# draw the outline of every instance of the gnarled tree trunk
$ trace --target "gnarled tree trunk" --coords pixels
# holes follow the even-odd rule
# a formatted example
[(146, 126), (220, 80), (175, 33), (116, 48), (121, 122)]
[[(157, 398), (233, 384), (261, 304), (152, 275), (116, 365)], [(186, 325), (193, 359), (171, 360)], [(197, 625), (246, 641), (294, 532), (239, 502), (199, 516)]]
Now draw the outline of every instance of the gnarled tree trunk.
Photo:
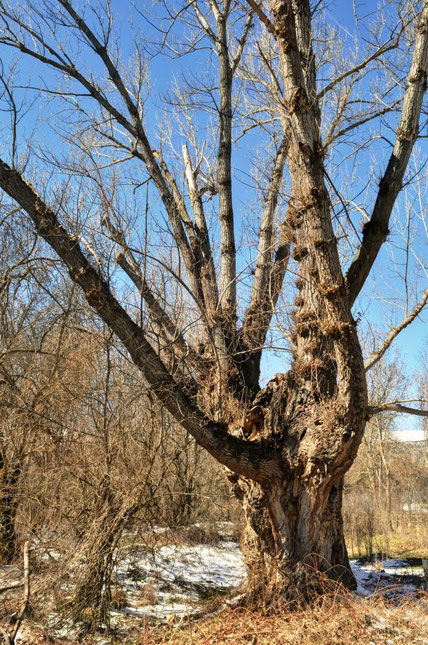
[(341, 509), (342, 497), (342, 480), (330, 485), (327, 477), (317, 490), (300, 484), (296, 480), (279, 484), (264, 492), (258, 484), (252, 484), (242, 498), (246, 516), (246, 524), (241, 542), (241, 546), (249, 574), (246, 587), (251, 599), (261, 600), (264, 604), (277, 604), (283, 601), (308, 600), (314, 592), (318, 593), (327, 587), (327, 580), (338, 581), (348, 588), (354, 588), (356, 584), (350, 567), (344, 539)]
[(258, 483), (236, 475), (230, 475), (234, 493), (242, 502), (246, 518), (246, 525), (242, 541), (242, 547), (249, 574), (247, 588), (250, 594), (269, 604), (282, 600), (299, 601), (324, 588), (328, 579), (338, 581), (348, 588), (355, 588), (355, 580), (350, 568), (343, 532), (342, 509), (343, 476), (354, 460), (365, 423), (364, 414), (352, 430), (346, 424), (337, 395), (310, 402), (311, 396), (308, 390), (298, 388), (291, 371), (285, 375), (278, 375), (259, 393), (243, 425), (251, 431), (252, 437), (272, 442), (283, 457), (283, 471), (275, 474), (266, 482)]

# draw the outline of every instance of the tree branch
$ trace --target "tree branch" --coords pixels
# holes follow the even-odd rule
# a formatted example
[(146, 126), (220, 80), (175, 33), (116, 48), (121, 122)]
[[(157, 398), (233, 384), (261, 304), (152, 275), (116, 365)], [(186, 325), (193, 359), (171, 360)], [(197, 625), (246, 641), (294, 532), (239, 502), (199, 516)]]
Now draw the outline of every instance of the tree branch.
[(365, 364), (365, 370), (368, 371), (381, 359), (398, 334), (408, 326), (422, 311), (428, 299), (428, 290), (426, 288), (420, 301), (407, 317), (402, 320), (401, 323), (391, 330), (378, 350), (374, 352)]
[(389, 232), (388, 228), (390, 216), (397, 197), (401, 189), (404, 176), (413, 147), (418, 135), (418, 126), (424, 94), (426, 89), (428, 70), (428, 3), (424, 2), (418, 26), (418, 31), (408, 79), (408, 84), (404, 97), (400, 122), (396, 135), (396, 141), (388, 165), (379, 185), (379, 190), (370, 221), (363, 227), (363, 239), (354, 259), (350, 266), (346, 275), (346, 281), (349, 295), (350, 303), (353, 304), (361, 290), (368, 276), (379, 251)]
[(424, 417), (428, 417), (428, 410), (424, 410), (412, 408), (403, 405), (398, 402), (390, 402), (375, 406), (368, 406), (367, 411), (368, 418), (380, 413), (389, 411), (396, 412), (402, 414), (409, 414)]
[(262, 445), (244, 441), (228, 433), (226, 424), (208, 419), (189, 399), (173, 378), (146, 338), (144, 332), (131, 318), (112, 293), (108, 284), (89, 262), (83, 253), (75, 235), (69, 234), (59, 222), (55, 213), (44, 202), (31, 185), (26, 182), (18, 172), (10, 168), (4, 161), (0, 160), (0, 187), (25, 210), (33, 222), (38, 233), (54, 250), (67, 267), (71, 278), (83, 291), (88, 302), (106, 324), (120, 339), (128, 351), (133, 361), (144, 376), (154, 393), (174, 418), (194, 437), (196, 441), (225, 466), (234, 471), (260, 482), (266, 482), (279, 474), (281, 467), (272, 450)]
[(266, 27), (271, 34), (275, 35), (275, 28), (274, 26), (268, 17), (263, 11), (259, 5), (253, 0), (247, 0), (248, 4), (257, 16), (258, 16), (260, 20)]
[(224, 324), (231, 336), (236, 324), (236, 250), (234, 228), (234, 218), (232, 198), (232, 182), (231, 165), (232, 143), (232, 70), (229, 58), (226, 16), (222, 13), (216, 11), (216, 18), (218, 34), (217, 48), (220, 67), (220, 98), (219, 121), (218, 168), (218, 185), (221, 246), (220, 305)]
[(334, 79), (318, 93), (317, 100), (321, 99), (338, 84), (350, 76), (357, 73), (366, 67), (371, 62), (375, 60), (380, 56), (389, 51), (398, 47), (403, 27), (402, 27), (396, 37), (393, 41), (389, 40), (385, 43), (375, 52), (353, 67), (347, 70)]
[(212, 318), (218, 306), (218, 298), (217, 279), (212, 254), (208, 230), (200, 191), (197, 185), (196, 175), (193, 169), (187, 145), (186, 143), (182, 149), (187, 183), (196, 226), (197, 234), (201, 252), (201, 278), (205, 299), (205, 303), (208, 315)]
[(251, 301), (244, 318), (243, 329), (244, 334), (248, 339), (252, 338), (254, 345), (258, 347), (262, 345), (269, 326), (273, 310), (271, 305), (270, 278), (273, 268), (274, 244), (273, 226), (278, 197), (282, 184), (284, 167), (288, 150), (289, 142), (288, 137), (284, 137), (279, 148), (275, 159), (262, 215), (259, 236), (259, 244), (252, 293)]
[(240, 62), (248, 35), (253, 25), (253, 17), (251, 13), (247, 17), (244, 27), (242, 35), (238, 42), (237, 50), (233, 58), (231, 68), (232, 74), (233, 76)]

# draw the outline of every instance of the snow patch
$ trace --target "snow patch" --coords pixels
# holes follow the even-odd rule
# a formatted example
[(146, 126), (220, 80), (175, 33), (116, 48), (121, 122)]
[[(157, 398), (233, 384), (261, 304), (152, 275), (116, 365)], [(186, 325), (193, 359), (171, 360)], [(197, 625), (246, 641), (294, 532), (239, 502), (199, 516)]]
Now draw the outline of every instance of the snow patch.
[(203, 544), (194, 546), (162, 546), (149, 552), (143, 548), (136, 548), (118, 563), (117, 572), (117, 580), (127, 594), (127, 606), (118, 612), (136, 616), (154, 617), (158, 619), (167, 619), (170, 615), (181, 616), (198, 612), (201, 601), (210, 596), (238, 588), (246, 579), (246, 569), (239, 546), (230, 540), (222, 540), (218, 545), (212, 546)]

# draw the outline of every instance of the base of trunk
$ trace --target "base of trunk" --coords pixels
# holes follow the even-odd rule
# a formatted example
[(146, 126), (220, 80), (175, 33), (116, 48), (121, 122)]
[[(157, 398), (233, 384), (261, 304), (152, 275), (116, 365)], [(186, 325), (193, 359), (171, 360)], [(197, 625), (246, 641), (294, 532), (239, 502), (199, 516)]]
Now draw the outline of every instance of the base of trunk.
[[(290, 493), (290, 485), (264, 492), (259, 485), (248, 481), (239, 483), (240, 494), (247, 520), (241, 541), (241, 547), (248, 570), (248, 578), (246, 586), (247, 597), (250, 602), (267, 606), (306, 602), (321, 594), (335, 590), (340, 586), (349, 589), (356, 589), (356, 580), (351, 570), (344, 540), (341, 511), (342, 491), (342, 482), (330, 487), (320, 495), (311, 495), (302, 485), (293, 497)], [(292, 487), (296, 491), (297, 487), (295, 481)]]

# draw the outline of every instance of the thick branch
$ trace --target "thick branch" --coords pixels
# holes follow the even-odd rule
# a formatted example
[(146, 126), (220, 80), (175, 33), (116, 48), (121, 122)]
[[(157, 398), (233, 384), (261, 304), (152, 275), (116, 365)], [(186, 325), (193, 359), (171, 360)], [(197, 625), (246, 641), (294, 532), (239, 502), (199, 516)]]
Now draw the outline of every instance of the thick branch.
[(351, 305), (355, 301), (363, 286), (368, 276), (379, 251), (388, 234), (388, 226), (393, 207), (401, 189), (404, 176), (413, 147), (418, 135), (418, 127), (424, 94), (426, 90), (428, 70), (428, 3), (424, 2), (420, 18), (411, 67), (408, 78), (408, 84), (404, 97), (400, 123), (397, 131), (395, 144), (385, 173), (381, 180), (377, 197), (370, 221), (364, 226), (362, 243), (346, 275), (346, 279)]
[(399, 413), (408, 414), (425, 417), (428, 417), (428, 410), (424, 410), (412, 408), (403, 405), (397, 402), (392, 402), (374, 406), (369, 406), (367, 410), (368, 417), (371, 417), (377, 414), (384, 412), (390, 412), (390, 411)]
[(268, 17), (261, 8), (262, 7), (253, 0), (247, 0), (249, 5), (254, 12), (259, 18), (260, 20), (266, 27), (271, 34), (275, 35), (275, 30), (274, 26)]
[[(367, 403), (366, 382), (361, 350), (350, 311), (332, 222), (331, 203), (325, 183), (325, 172), (320, 127), (320, 111), (316, 95), (314, 55), (312, 44), (311, 7), (309, 0), (269, 0), (279, 52), (280, 66), (287, 99), (286, 103), (291, 136), (290, 151), (288, 156), (292, 190), (289, 202), (290, 222), (295, 242), (294, 257), (299, 264), (298, 296), (296, 302), (302, 313), (302, 324), (296, 324), (293, 342), (295, 346), (293, 369), (298, 376), (318, 392), (330, 392), (334, 388), (348, 411), (346, 422), (352, 430), (353, 449), (357, 447), (362, 435)], [(347, 329), (346, 334), (322, 334), (320, 322), (330, 329)], [(320, 351), (324, 357), (334, 352), (334, 366), (319, 362)], [(307, 318), (310, 311), (316, 322), (308, 325)], [(318, 362), (320, 368), (315, 376), (313, 365)]]
[(271, 451), (260, 445), (244, 441), (229, 434), (226, 425), (209, 419), (196, 407), (192, 403), (172, 377), (146, 338), (142, 329), (133, 321), (114, 296), (108, 284), (89, 262), (83, 253), (75, 235), (69, 234), (59, 222), (56, 215), (43, 201), (31, 185), (26, 182), (19, 173), (0, 160), (0, 187), (24, 209), (32, 220), (38, 233), (51, 246), (67, 267), (72, 280), (82, 289), (88, 302), (111, 330), (115, 333), (125, 346), (135, 364), (143, 374), (155, 394), (175, 419), (194, 437), (196, 441), (218, 460), (232, 470), (260, 482), (267, 481), (273, 476), (277, 476), (280, 467)]
[(187, 183), (196, 225), (196, 234), (200, 245), (201, 255), (201, 274), (202, 286), (204, 293), (207, 314), (212, 317), (218, 306), (218, 298), (217, 281), (208, 230), (206, 222), (203, 204), (200, 191), (197, 185), (196, 175), (193, 169), (187, 145), (185, 144), (182, 149)]
[(283, 174), (286, 157), (288, 149), (288, 139), (284, 137), (276, 157), (269, 186), (262, 217), (259, 235), (259, 241), (258, 256), (256, 264), (253, 287), (251, 302), (250, 306), (254, 306), (256, 302), (261, 300), (266, 290), (273, 257), (273, 228), (274, 216), (278, 200), (279, 191), (282, 185)]
[(423, 309), (428, 299), (428, 289), (426, 289), (420, 301), (407, 317), (402, 320), (401, 323), (391, 330), (378, 350), (372, 354), (369, 360), (365, 364), (366, 371), (370, 370), (383, 356), (398, 334), (408, 326), (419, 314)]
[(282, 184), (284, 167), (289, 144), (288, 138), (284, 137), (279, 148), (274, 164), (262, 216), (259, 234), (259, 243), (251, 301), (245, 316), (243, 327), (244, 335), (248, 338), (253, 337), (254, 346), (258, 346), (264, 341), (270, 322), (273, 310), (272, 303), (271, 279), (273, 267), (274, 245), (274, 235), (273, 231), (274, 217), (277, 205), (278, 197)]
[(232, 136), (232, 70), (229, 58), (226, 16), (219, 12), (216, 16), (218, 35), (217, 48), (220, 67), (220, 101), (219, 124), (218, 172), (219, 213), (220, 221), (221, 243), (220, 307), (225, 319), (225, 324), (230, 330), (234, 329), (236, 322), (236, 250), (234, 230), (234, 219), (232, 199), (232, 179), (231, 170)]

